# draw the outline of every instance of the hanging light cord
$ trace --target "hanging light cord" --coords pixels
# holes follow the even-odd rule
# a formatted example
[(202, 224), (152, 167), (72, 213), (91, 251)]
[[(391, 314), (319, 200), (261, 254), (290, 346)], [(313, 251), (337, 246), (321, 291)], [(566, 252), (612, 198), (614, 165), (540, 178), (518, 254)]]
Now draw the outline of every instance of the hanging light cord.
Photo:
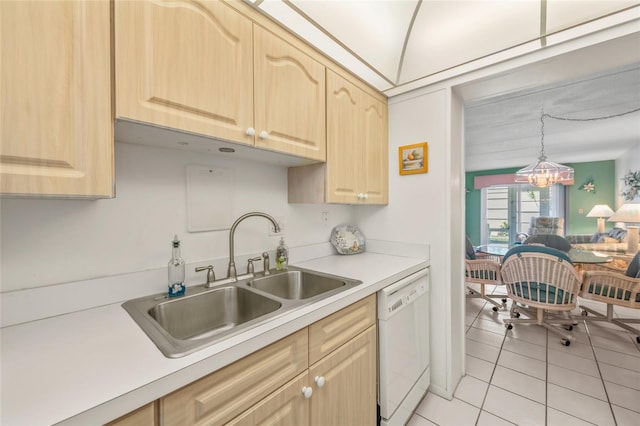
[(594, 121), (614, 118), (626, 115), (640, 111), (640, 108), (638, 108), (625, 112), (601, 117), (585, 118), (577, 118), (559, 117), (544, 113), (544, 109), (541, 110), (541, 154), (540, 159), (545, 161), (546, 157), (544, 151), (544, 117), (565, 121), (572, 121), (581, 122)]

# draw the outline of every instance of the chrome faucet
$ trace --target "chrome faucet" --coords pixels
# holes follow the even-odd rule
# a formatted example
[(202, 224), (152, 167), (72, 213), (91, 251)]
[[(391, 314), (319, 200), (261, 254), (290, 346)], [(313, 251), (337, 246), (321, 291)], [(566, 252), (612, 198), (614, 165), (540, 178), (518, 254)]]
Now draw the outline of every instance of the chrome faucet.
[(240, 222), (249, 217), (257, 216), (267, 218), (274, 226), (275, 232), (278, 233), (280, 232), (280, 228), (276, 220), (271, 216), (265, 213), (259, 212), (251, 212), (245, 214), (241, 216), (235, 221), (231, 227), (229, 237), (229, 261), (227, 274), (227, 278), (237, 278), (237, 273), (234, 258), (234, 236), (236, 228)]

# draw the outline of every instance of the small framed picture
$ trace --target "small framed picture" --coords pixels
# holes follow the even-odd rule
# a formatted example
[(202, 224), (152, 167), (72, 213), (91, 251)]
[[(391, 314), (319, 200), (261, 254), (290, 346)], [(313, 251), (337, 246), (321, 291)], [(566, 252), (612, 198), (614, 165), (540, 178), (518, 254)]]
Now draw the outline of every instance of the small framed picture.
[(416, 174), (428, 172), (428, 146), (426, 141), (421, 143), (414, 144), (399, 147), (399, 171), (400, 175)]

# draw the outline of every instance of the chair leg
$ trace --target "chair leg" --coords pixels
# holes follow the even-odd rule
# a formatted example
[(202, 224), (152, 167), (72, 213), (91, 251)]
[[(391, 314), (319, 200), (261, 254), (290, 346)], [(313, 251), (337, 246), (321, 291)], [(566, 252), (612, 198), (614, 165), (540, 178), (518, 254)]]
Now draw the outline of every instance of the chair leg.
[[(470, 298), (480, 298), (494, 305), (492, 309), (495, 313), (500, 309), (506, 309), (506, 295), (487, 295), (485, 291), (485, 284), (480, 284), (480, 292), (477, 291), (469, 286), (466, 287), (469, 292), (471, 293)], [(502, 299), (502, 303), (499, 303), (493, 299), (498, 298)]]
[[(583, 320), (588, 321), (606, 321), (626, 330), (636, 335), (636, 342), (640, 344), (640, 330), (627, 324), (630, 323), (640, 323), (640, 319), (632, 318), (618, 319), (613, 317), (614, 313), (614, 304), (607, 304), (607, 313), (604, 315), (588, 307), (581, 305), (578, 306), (582, 311)], [(593, 315), (592, 317), (588, 317), (589, 313)]]
[[(571, 342), (574, 338), (573, 335), (555, 325), (572, 325), (575, 320), (566, 312), (561, 313), (564, 318), (558, 318), (553, 315), (546, 314), (545, 310), (541, 308), (534, 309), (524, 306), (513, 304), (511, 310), (511, 318), (505, 318), (503, 321), (507, 329), (512, 329), (514, 324), (534, 324), (542, 326), (557, 334), (562, 338), (562, 342), (565, 346), (569, 346)], [(528, 318), (519, 318), (520, 313)]]

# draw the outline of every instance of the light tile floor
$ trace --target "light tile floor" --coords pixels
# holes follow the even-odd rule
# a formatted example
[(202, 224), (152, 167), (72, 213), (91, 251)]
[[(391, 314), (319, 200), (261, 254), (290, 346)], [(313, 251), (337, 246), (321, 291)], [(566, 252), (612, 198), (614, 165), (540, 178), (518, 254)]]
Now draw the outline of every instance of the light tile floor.
[[(562, 345), (559, 336), (536, 325), (516, 325), (508, 332), (501, 321), (510, 314), (508, 310), (495, 312), (481, 299), (466, 298), (466, 374), (459, 383), (451, 401), (430, 393), (426, 395), (407, 426), (446, 425), (458, 426), (473, 425), (497, 426), (502, 425), (605, 425), (640, 426), (640, 345), (636, 344), (634, 335), (606, 322), (580, 322), (573, 330), (574, 339), (568, 347)], [(616, 308), (616, 314), (627, 317), (640, 317), (640, 312), (630, 309)], [(604, 304), (580, 300), (585, 305), (604, 313), (606, 308)]]

